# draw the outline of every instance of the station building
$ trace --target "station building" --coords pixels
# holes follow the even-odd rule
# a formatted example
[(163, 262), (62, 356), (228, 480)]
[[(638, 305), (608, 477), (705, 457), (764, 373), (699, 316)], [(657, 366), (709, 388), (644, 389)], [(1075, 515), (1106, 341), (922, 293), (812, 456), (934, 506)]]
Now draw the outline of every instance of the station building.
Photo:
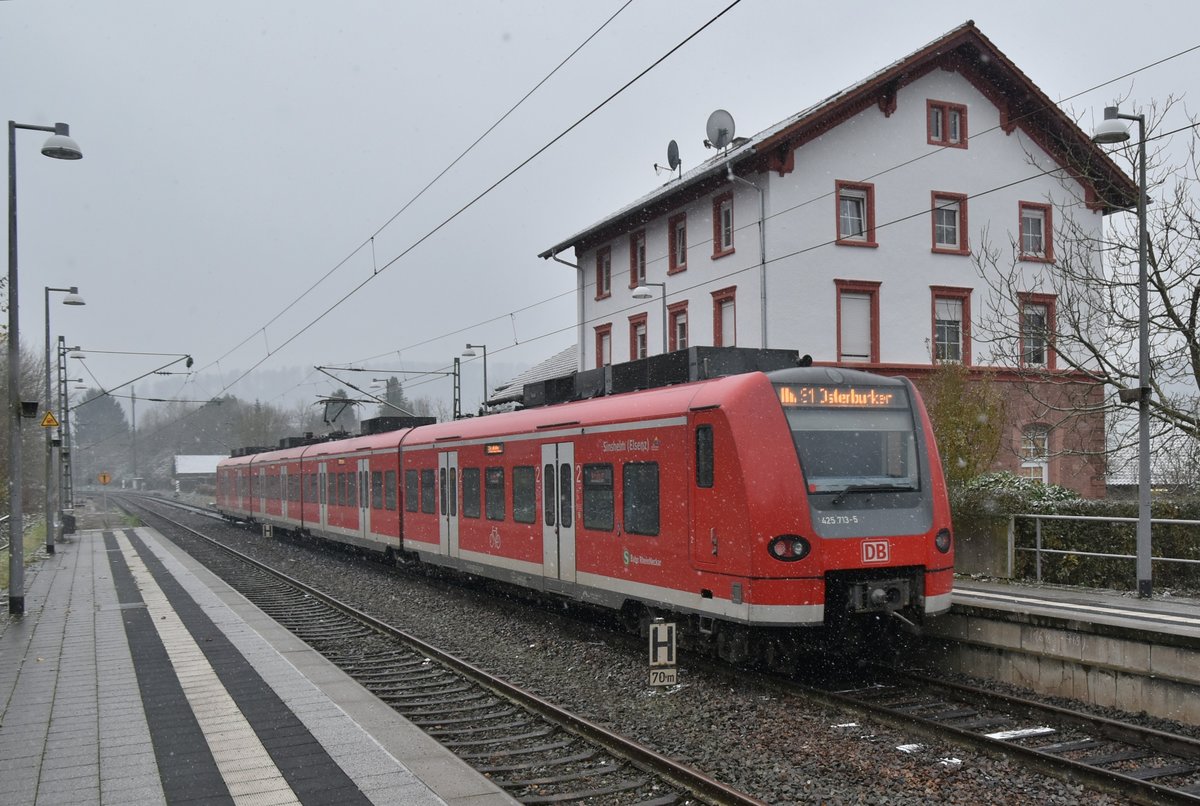
[(1002, 388), (1008, 418), (996, 467), (1100, 497), (1105, 494), (1103, 387), (1089, 376), (1086, 356), (1063, 353), (1054, 338), (1061, 322), (1096, 321), (1077, 309), (1084, 300), (1063, 285), (1062, 261), (1099, 270), (1099, 255), (1080, 253), (1081, 246), (1099, 235), (1105, 214), (1135, 206), (1138, 188), (1089, 137), (970, 21), (858, 83), (750, 137), (734, 137), (706, 161), (540, 254), (574, 266), (577, 279), (577, 365), (582, 370), (693, 345), (788, 348), (811, 355), (815, 363), (907, 375), (920, 385), (940, 362), (959, 362)]

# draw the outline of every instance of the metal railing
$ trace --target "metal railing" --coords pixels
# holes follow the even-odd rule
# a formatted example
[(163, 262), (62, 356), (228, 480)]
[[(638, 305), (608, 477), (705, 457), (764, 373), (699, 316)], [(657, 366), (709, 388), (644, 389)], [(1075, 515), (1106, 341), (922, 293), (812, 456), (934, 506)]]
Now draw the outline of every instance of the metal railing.
[[(1013, 576), (1015, 551), (1034, 553), (1035, 557), (1035, 578), (1037, 582), (1042, 582), (1042, 555), (1070, 555), (1084, 557), (1137, 561), (1136, 554), (1119, 554), (1059, 549), (1050, 549), (1043, 546), (1042, 521), (1087, 521), (1097, 523), (1126, 523), (1135, 525), (1139, 522), (1137, 517), (1121, 517), (1033, 514), (1015, 514), (1009, 517), (1007, 540), (1009, 577)], [(1031, 547), (1016, 547), (1016, 519), (1029, 519), (1035, 522), (1035, 545)], [(1200, 526), (1200, 520), (1151, 518), (1151, 525)], [(1174, 557), (1152, 556), (1151, 562), (1188, 564), (1200, 566), (1200, 560)]]

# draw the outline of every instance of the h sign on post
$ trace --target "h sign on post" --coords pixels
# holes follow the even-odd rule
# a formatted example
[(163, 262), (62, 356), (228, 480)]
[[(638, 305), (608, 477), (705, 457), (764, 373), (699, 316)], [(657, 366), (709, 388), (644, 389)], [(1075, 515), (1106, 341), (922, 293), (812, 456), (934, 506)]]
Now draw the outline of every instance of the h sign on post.
[(677, 681), (676, 654), (676, 624), (666, 623), (657, 618), (650, 625), (649, 640), (650, 685), (659, 686), (675, 685)]

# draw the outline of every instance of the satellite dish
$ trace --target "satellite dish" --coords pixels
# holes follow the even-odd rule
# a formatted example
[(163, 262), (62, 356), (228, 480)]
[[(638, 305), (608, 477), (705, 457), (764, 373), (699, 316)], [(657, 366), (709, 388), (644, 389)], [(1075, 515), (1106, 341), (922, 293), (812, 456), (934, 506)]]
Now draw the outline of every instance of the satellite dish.
[(718, 149), (726, 147), (732, 142), (735, 132), (735, 125), (732, 115), (724, 109), (717, 109), (709, 116), (706, 126), (707, 140), (705, 144)]
[(681, 163), (678, 144), (675, 140), (670, 140), (667, 151), (667, 158), (669, 167), (673, 170), (677, 169)]

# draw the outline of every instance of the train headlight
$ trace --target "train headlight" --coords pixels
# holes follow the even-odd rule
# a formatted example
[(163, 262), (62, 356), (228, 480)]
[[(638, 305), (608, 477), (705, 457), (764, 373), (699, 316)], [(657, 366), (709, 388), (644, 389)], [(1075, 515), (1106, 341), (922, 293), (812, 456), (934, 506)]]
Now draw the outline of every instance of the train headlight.
[(949, 529), (943, 528), (935, 535), (935, 547), (942, 553), (949, 553), (952, 543), (952, 536)]
[(796, 561), (804, 559), (811, 552), (811, 544), (804, 538), (797, 535), (781, 535), (774, 538), (770, 543), (768, 547), (769, 552), (775, 559), (783, 561)]

